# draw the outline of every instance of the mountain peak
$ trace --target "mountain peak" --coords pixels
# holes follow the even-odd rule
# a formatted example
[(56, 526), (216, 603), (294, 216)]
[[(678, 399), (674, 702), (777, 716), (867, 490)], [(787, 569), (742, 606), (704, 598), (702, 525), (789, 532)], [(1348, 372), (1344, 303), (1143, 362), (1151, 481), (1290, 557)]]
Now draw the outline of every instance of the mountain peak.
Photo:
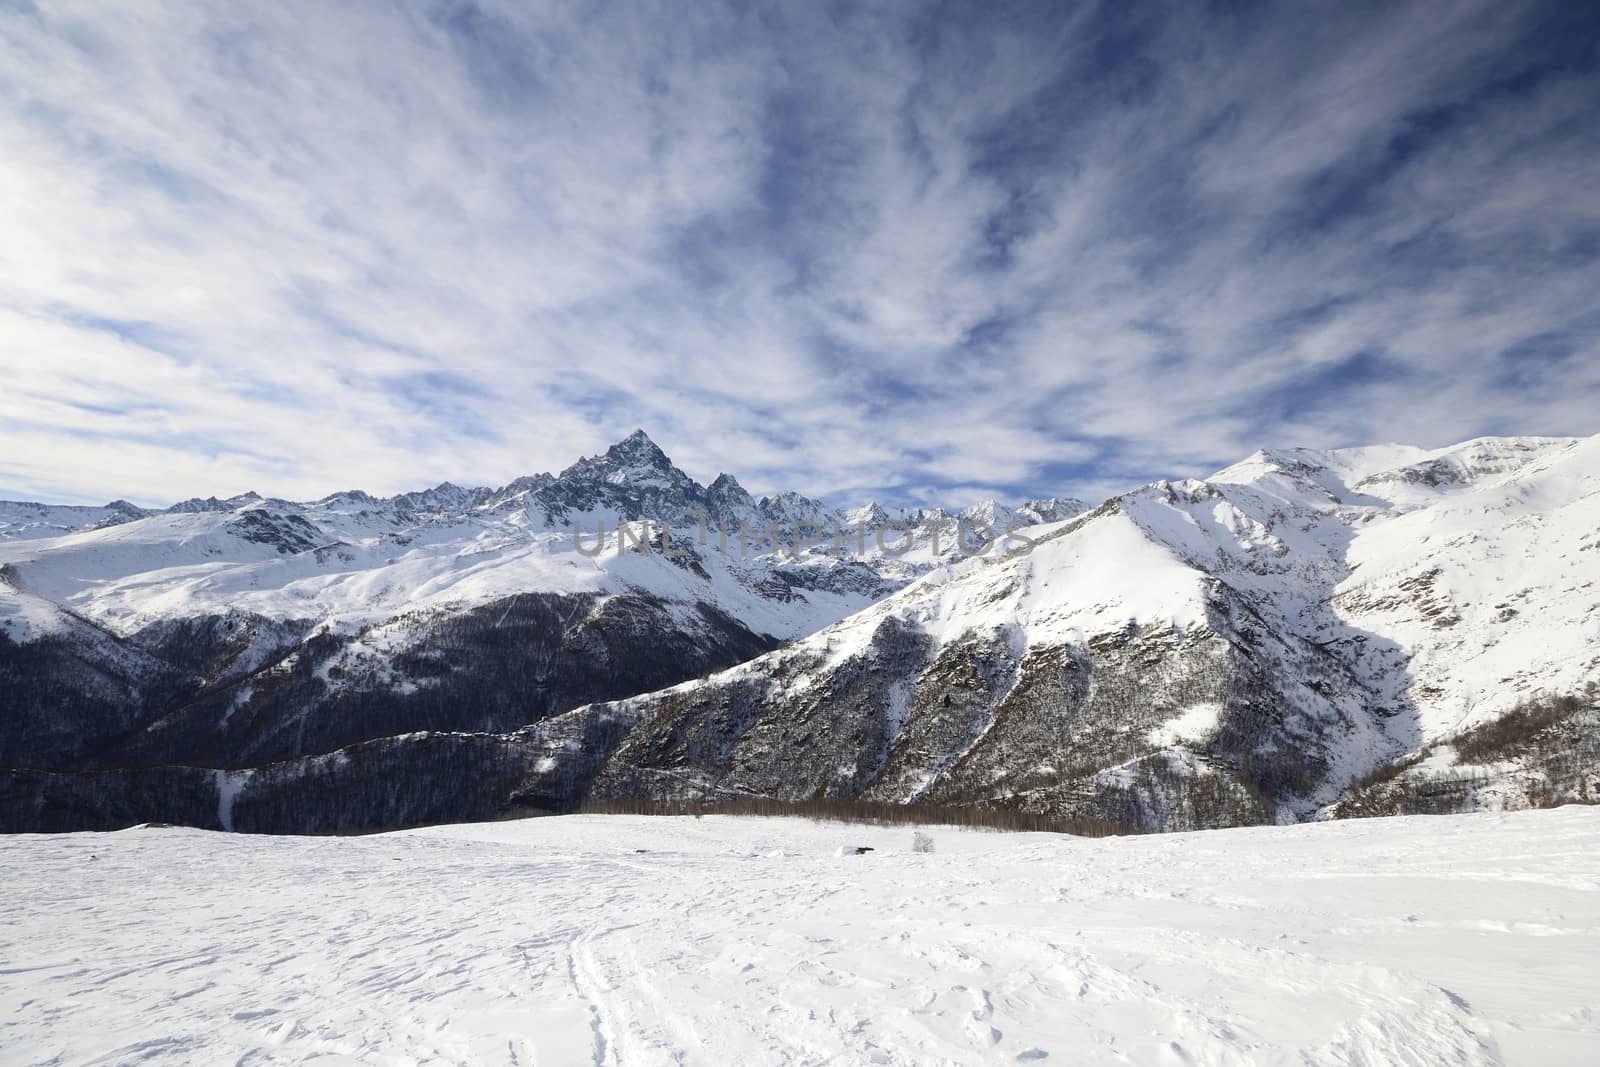
[(635, 463), (643, 461), (656, 465), (670, 465), (670, 460), (659, 446), (641, 429), (636, 429), (624, 439), (611, 446), (606, 453), (608, 457), (624, 458)]
[(709, 500), (728, 505), (751, 506), (755, 503), (749, 493), (734, 476), (726, 473), (719, 473), (717, 477), (711, 482), (706, 491)]
[(744, 517), (742, 513), (753, 510), (755, 505), (751, 496), (732, 475), (720, 472), (716, 479), (707, 487), (704, 498), (708, 512), (720, 524), (726, 521), (738, 521)]
[(611, 446), (602, 454), (584, 457), (561, 472), (561, 479), (593, 477), (609, 478), (625, 472), (631, 476), (646, 472), (666, 474), (674, 470), (671, 460), (642, 429), (635, 431)]

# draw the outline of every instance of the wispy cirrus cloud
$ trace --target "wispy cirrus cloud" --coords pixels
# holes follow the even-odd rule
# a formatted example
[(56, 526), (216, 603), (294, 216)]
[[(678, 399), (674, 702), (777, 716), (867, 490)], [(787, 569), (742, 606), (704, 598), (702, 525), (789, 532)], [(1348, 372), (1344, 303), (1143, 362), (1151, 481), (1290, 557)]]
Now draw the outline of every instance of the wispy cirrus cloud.
[(390, 492), (446, 478), (480, 484), (554, 467), (643, 425), (693, 474), (732, 470), (753, 487), (909, 499), (1094, 492), (1160, 475), (1204, 472), (1264, 444), (1441, 443), (1482, 433), (1592, 433), (1600, 390), (1600, 32), (1583, 5), (1521, 3), (1171, 7), (1136, 5), (524, 5), (483, 1), (412, 5), (2, 4), (0, 26), (0, 485), (41, 497), (167, 499), (247, 488), (302, 498), (353, 485)]

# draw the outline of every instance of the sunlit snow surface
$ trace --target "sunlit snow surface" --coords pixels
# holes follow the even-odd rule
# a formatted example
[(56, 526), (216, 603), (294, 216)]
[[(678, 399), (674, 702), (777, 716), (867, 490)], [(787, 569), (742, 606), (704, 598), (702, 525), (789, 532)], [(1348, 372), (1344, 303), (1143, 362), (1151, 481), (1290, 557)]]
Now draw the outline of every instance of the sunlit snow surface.
[[(1600, 1033), (1600, 808), (1397, 819), (1107, 840), (934, 830), (935, 854), (912, 854), (912, 831), (781, 820), (568, 817), (347, 838), (271, 838), (171, 829), (7, 838), (0, 846), (0, 1061), (11, 1063), (237, 1062), (400, 1063), (1135, 1063), (1594, 1064)], [(877, 849), (841, 858), (841, 844)]]

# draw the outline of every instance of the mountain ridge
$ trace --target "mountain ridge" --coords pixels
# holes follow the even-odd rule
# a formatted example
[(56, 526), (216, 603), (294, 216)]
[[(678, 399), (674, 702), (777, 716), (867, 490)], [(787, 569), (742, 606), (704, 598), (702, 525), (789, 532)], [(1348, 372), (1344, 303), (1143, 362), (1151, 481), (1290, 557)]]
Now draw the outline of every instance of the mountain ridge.
[[(865, 517), (877, 521), (919, 521), (927, 509), (885, 508), (872, 502), (857, 508), (833, 507), (789, 489), (756, 499), (730, 474), (723, 472), (705, 486), (681, 470), (641, 428), (597, 454), (579, 458), (556, 474), (545, 472), (519, 476), (501, 487), (462, 487), (449, 482), (380, 498), (360, 489), (339, 490), (309, 501), (293, 501), (246, 491), (227, 498), (191, 497), (166, 507), (141, 507), (119, 499), (102, 506), (50, 504), (36, 501), (0, 500), (0, 540), (25, 536), (52, 536), (165, 514), (232, 511), (259, 506), (305, 510), (392, 511), (418, 519), (458, 516), (479, 509), (500, 509), (518, 503), (541, 510), (548, 524), (560, 524), (573, 514), (588, 516), (599, 511), (614, 519), (678, 522), (686, 511), (704, 510), (712, 527), (726, 521), (756, 523), (828, 522), (855, 526)], [(1084, 506), (1063, 497), (1017, 504), (1019, 508)], [(961, 510), (1009, 508), (993, 500)], [(24, 525), (28, 510), (35, 512), (35, 523)]]

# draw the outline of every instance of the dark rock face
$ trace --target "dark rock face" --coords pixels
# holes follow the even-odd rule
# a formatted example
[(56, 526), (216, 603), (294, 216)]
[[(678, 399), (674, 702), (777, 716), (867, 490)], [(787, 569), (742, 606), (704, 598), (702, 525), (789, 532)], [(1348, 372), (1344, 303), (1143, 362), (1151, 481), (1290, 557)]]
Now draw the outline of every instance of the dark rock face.
[(879, 572), (862, 562), (846, 560), (839, 565), (825, 568), (797, 566), (776, 568), (773, 573), (789, 589), (818, 590), (837, 593), (858, 593), (877, 599), (892, 591), (893, 587), (887, 583)]
[(890, 618), (879, 628), (868, 649), (845, 660), (814, 685), (792, 695), (784, 690), (822, 665), (811, 653), (784, 659), (759, 674), (735, 671), (726, 683), (716, 679), (687, 691), (658, 694), (639, 701), (637, 724), (602, 767), (590, 794), (599, 800), (643, 796), (686, 799), (744, 792), (787, 799), (856, 797), (877, 772), (899, 726), (892, 687), (927, 655), (927, 637)]
[[(340, 636), (242, 614), (163, 623), (124, 640), (87, 626), (19, 647), (0, 637), (0, 740), (11, 802), (0, 813), (0, 831), (97, 827), (147, 821), (208, 822), (216, 800), (206, 775), (244, 769), (257, 786), (279, 782), (279, 797), (258, 816), (241, 807), (237, 827), (290, 830), (363, 828), (425, 818), (481, 817), (506, 803), (538, 756), (514, 756), (528, 746), (509, 740), (440, 741), (457, 731), (481, 738), (513, 732), (577, 706), (655, 690), (757, 656), (774, 645), (708, 604), (690, 621), (650, 597), (526, 594), (457, 614), (408, 618), (381, 657), (363, 651), (363, 634)], [(405, 803), (362, 800), (364, 789), (395, 790), (413, 794)], [(543, 797), (550, 807), (573, 803), (578, 793), (569, 786)], [(286, 792), (294, 782), (325, 785), (290, 801)], [(590, 725), (591, 715), (576, 740), (588, 746)], [(398, 774), (363, 785), (364, 776)]]
[[(1142, 829), (1196, 828), (1272, 821), (1286, 805), (1304, 804), (1331, 780), (1333, 757), (1345, 734), (1373, 703), (1346, 665), (1312, 643), (1261, 627), (1244, 599), (1218, 582), (1209, 621), (1186, 629), (1154, 627), (1100, 635), (1081, 645), (1023, 645), (1020, 635), (1003, 626), (936, 645), (922, 630), (891, 615), (884, 618), (863, 650), (830, 663), (813, 645), (775, 654), (697, 686), (622, 703), (637, 722), (601, 767), (590, 789), (595, 799), (708, 799), (752, 794), (788, 799), (834, 798), (1002, 807), (1039, 815), (1092, 817)], [(1216, 718), (1201, 742), (1175, 748), (1158, 734), (1163, 724), (1198, 706)]]
[(1600, 803), (1600, 684), (1597, 680), (1582, 694), (1534, 697), (1497, 720), (1480, 725), (1373, 772), (1333, 808), (1337, 817), (1463, 813), (1486, 809), (1551, 806), (1565, 802)]
[(317, 547), (321, 539), (321, 531), (300, 515), (278, 513), (262, 509), (246, 510), (228, 524), (230, 529), (245, 540), (271, 546), (284, 555), (310, 550)]
[(718, 526), (733, 526), (755, 513), (755, 502), (748, 492), (730, 475), (722, 473), (705, 490), (704, 502), (710, 524)]
[(705, 490), (672, 463), (662, 450), (641, 431), (637, 431), (599, 456), (583, 458), (560, 473), (560, 477), (535, 493), (549, 512), (563, 518), (567, 513), (612, 509), (629, 519), (654, 518), (681, 523), (684, 512), (703, 505)]

